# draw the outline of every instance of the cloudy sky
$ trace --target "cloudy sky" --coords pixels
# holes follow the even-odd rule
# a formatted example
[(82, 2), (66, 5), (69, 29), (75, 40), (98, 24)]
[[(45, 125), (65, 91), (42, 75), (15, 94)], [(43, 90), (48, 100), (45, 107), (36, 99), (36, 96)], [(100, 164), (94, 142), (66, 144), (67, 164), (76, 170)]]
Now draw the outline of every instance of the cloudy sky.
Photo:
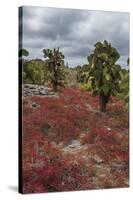
[(29, 7), (23, 7), (23, 48), (26, 48), (29, 52), (29, 58), (32, 59), (39, 58), (43, 59), (42, 49), (47, 48), (55, 48), (60, 47), (60, 50), (64, 53), (65, 57), (65, 62), (68, 62), (69, 66), (73, 67), (77, 65), (81, 65), (87, 63), (87, 56), (93, 52), (94, 45), (97, 41), (101, 41), (106, 40), (112, 44), (119, 52), (121, 56), (118, 62), (121, 66), (126, 66), (126, 61), (129, 55), (129, 13), (115, 12), (95, 11), (83, 10), (63, 9), (53, 8), (33, 7), (27, 6)]

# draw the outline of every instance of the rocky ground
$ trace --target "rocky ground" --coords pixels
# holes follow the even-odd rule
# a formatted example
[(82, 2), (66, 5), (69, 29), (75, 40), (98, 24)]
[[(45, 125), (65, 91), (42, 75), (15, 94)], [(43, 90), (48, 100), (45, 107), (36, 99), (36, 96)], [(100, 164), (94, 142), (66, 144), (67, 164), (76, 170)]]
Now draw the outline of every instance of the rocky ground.
[(23, 95), (24, 97), (33, 96), (54, 96), (56, 95), (51, 88), (41, 85), (27, 84), (23, 84), (22, 91), (23, 89)]

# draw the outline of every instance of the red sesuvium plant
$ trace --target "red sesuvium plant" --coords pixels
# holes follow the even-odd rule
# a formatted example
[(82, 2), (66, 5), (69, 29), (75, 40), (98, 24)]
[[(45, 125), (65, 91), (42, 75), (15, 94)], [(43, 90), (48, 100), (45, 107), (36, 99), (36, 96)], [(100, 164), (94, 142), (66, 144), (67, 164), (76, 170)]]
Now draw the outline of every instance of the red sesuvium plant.
[[(103, 188), (124, 187), (128, 187), (128, 152), (129, 154), (128, 145), (129, 143), (128, 138), (128, 113), (125, 112), (123, 104), (115, 98), (113, 98), (111, 103), (108, 105), (111, 112), (104, 114), (98, 112), (98, 98), (91, 97), (91, 94), (83, 90), (70, 88), (66, 88), (59, 91), (59, 98), (54, 98), (52, 97), (48, 98), (35, 96), (23, 100), (23, 156), (22, 154), (23, 162), (23, 176), (22, 180), (23, 188), (23, 193), (33, 193), (65, 191), (81, 190), (90, 189)], [(79, 150), (71, 151), (64, 153), (64, 148), (68, 147), (72, 140), (79, 140), (81, 145)], [(105, 173), (100, 178), (98, 165), (101, 165), (102, 171)], [(39, 105), (33, 108), (32, 103)], [(107, 173), (106, 168), (110, 168)], [(124, 125), (124, 119), (127, 123)], [(106, 179), (108, 175), (109, 180)]]
[(89, 147), (88, 151), (90, 152), (94, 150), (94, 153), (98, 155), (102, 158), (103, 162), (109, 163), (115, 160), (117, 160), (128, 161), (129, 157), (128, 146), (128, 139), (127, 135), (124, 135), (118, 132), (114, 131), (108, 131), (107, 129), (98, 127), (96, 128), (94, 128), (88, 133), (82, 137), (82, 141), (81, 139), (82, 144), (93, 144), (93, 146), (89, 146)]

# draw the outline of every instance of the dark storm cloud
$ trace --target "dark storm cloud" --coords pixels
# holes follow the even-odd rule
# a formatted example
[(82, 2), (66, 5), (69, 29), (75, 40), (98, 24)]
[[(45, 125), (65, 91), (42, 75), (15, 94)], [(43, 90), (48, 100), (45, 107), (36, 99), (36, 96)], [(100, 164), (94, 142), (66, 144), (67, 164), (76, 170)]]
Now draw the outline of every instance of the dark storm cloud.
[[(31, 7), (31, 8), (33, 11), (31, 15), (25, 14), (25, 7), (24, 10), (24, 30), (27, 36), (28, 37), (32, 38), (37, 37), (37, 36), (41, 38), (54, 40), (58, 37), (61, 37), (61, 39), (65, 39), (71, 32), (71, 31), (77, 22), (78, 23), (83, 20), (84, 20), (85, 16), (83, 11), (81, 12), (63, 9), (59, 9), (37, 8)], [(26, 7), (26, 13), (28, 12)], [(37, 12), (38, 9), (38, 14)]]
[(60, 47), (61, 51), (65, 54), (65, 61), (69, 63), (69, 65), (73, 66), (87, 63), (87, 56), (92, 52), (94, 48), (94, 44), (98, 41), (102, 41), (106, 39), (109, 42), (120, 52), (121, 56), (119, 63), (124, 66), (126, 65), (126, 61), (129, 55), (129, 17), (128, 13), (111, 12), (93, 11), (86, 11), (67, 9), (44, 8), (38, 7), (23, 7), (23, 47), (27, 49), (30, 54), (29, 58), (43, 58), (42, 49), (45, 48), (49, 48)]

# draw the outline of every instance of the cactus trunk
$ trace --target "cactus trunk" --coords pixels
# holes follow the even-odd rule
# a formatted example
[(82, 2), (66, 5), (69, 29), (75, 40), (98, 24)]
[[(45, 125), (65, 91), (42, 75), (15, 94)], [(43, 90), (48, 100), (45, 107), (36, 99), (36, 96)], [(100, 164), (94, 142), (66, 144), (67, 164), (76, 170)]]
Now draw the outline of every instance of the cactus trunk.
[(58, 83), (56, 82), (53, 83), (53, 88), (54, 92), (57, 92), (57, 87)]
[(106, 105), (108, 101), (108, 96), (103, 95), (105, 94), (100, 94), (99, 97), (99, 102), (100, 112), (106, 112)]
[(54, 69), (53, 67), (54, 71), (53, 84), (53, 89), (56, 93), (57, 92), (58, 82), (57, 72), (56, 69), (56, 65), (54, 65)]

